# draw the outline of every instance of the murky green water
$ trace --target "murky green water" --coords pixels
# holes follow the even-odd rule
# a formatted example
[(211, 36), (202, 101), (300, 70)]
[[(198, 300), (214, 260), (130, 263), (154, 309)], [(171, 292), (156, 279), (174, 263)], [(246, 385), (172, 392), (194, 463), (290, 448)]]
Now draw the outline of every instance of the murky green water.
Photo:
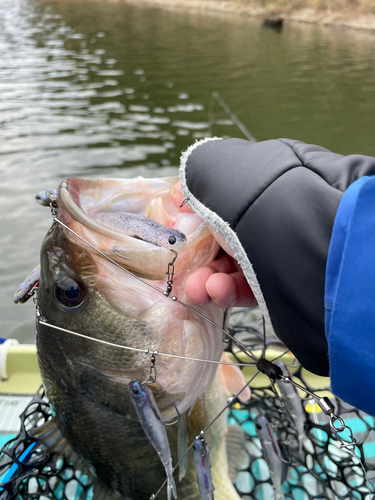
[(168, 175), (175, 173), (181, 151), (197, 139), (211, 134), (218, 135), (243, 136), (216, 104), (214, 108), (214, 124), (210, 133), (208, 115), (209, 102), (212, 91), (217, 91), (232, 110), (258, 140), (281, 137), (289, 137), (320, 144), (342, 154), (359, 153), (375, 155), (375, 34), (288, 23), (280, 34), (262, 27), (255, 19), (178, 10), (172, 11), (126, 4), (119, 1), (90, 1), (0, 0), (0, 154), (1, 308), (2, 328), (0, 335), (30, 342), (34, 339), (34, 319), (32, 305), (14, 306), (11, 298), (18, 285), (37, 263), (41, 241), (50, 224), (49, 212), (33, 202), (38, 190), (57, 186), (62, 179), (71, 176), (101, 176)]

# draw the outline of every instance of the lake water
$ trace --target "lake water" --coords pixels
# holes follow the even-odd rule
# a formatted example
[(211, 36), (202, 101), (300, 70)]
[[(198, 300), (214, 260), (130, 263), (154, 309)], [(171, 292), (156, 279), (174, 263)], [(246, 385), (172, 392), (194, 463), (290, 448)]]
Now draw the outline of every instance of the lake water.
[(12, 297), (19, 284), (38, 263), (41, 240), (51, 223), (50, 212), (34, 202), (35, 194), (42, 189), (56, 188), (61, 180), (70, 176), (130, 177), (139, 174), (147, 176), (176, 174), (180, 153), (197, 139), (210, 135), (243, 137), (241, 131), (233, 125), (219, 105), (215, 103), (210, 121), (209, 105), (212, 92), (218, 92), (237, 117), (258, 140), (281, 137), (289, 137), (321, 145), (342, 154), (359, 153), (375, 155), (375, 34), (298, 24), (287, 23), (280, 33), (262, 27), (259, 20), (238, 16), (180, 10), (166, 10), (115, 1), (66, 0), (0, 0), (0, 210), (1, 254), (0, 294), (1, 336), (16, 338), (23, 342), (34, 342), (34, 315), (32, 303), (14, 306)]

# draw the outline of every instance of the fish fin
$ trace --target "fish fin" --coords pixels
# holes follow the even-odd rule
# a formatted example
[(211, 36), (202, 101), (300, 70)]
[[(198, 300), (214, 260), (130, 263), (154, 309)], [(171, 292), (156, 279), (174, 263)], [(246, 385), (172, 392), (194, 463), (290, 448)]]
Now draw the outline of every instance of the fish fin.
[(14, 302), (23, 304), (31, 297), (30, 293), (35, 285), (39, 282), (40, 278), (40, 265), (38, 265), (27, 277), (19, 286), (13, 297)]
[(246, 469), (249, 465), (250, 459), (245, 447), (245, 435), (243, 430), (240, 426), (236, 425), (228, 425), (226, 439), (226, 443), (228, 463), (229, 475), (232, 482), (235, 482), (237, 476), (240, 470)]
[(73, 464), (75, 469), (80, 471), (84, 475), (88, 477), (94, 484), (94, 488), (92, 500), (116, 500), (120, 498), (109, 491), (99, 483), (95, 475), (84, 463), (77, 453), (72, 448), (63, 436), (54, 418), (41, 426), (28, 431), (31, 437), (37, 439), (39, 445), (43, 445), (44, 453), (46, 454), (54, 453), (59, 456), (63, 456), (67, 461)]
[(145, 210), (145, 216), (162, 224), (169, 227), (172, 221), (171, 217), (167, 213), (164, 208), (162, 198), (158, 197), (151, 200), (147, 206)]
[[(246, 380), (241, 370), (237, 366), (231, 365), (221, 365), (222, 369), (222, 373), (224, 384), (226, 391), (236, 395), (246, 384)], [(247, 388), (239, 395), (238, 399), (242, 402), (248, 401), (251, 397), (251, 391), (249, 387), (245, 387)], [(224, 362), (231, 362), (231, 360), (226, 353), (223, 353), (221, 360)]]
[(179, 462), (178, 479), (180, 483), (186, 475), (188, 467), (188, 457), (186, 453), (188, 444), (187, 439), (187, 417), (186, 412), (181, 415), (178, 423), (177, 432), (178, 461)]

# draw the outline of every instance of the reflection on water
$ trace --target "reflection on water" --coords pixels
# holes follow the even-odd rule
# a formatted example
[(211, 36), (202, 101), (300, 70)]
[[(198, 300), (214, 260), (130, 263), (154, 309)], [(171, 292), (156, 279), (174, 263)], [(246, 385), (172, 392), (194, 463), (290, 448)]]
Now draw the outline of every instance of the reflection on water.
[(375, 34), (290, 24), (280, 33), (262, 28), (258, 20), (233, 16), (181, 11), (160, 10), (121, 2), (72, 0), (1, 0), (0, 5), (0, 161), (1, 299), (2, 335), (28, 341), (33, 341), (33, 311), (31, 305), (13, 306), (12, 297), (17, 286), (37, 263), (40, 243), (50, 224), (49, 212), (33, 202), (33, 198), (39, 190), (57, 186), (61, 179), (72, 175), (97, 176), (169, 175), (175, 173), (181, 151), (197, 139), (210, 135), (243, 136), (216, 104), (211, 133), (208, 118), (209, 99), (213, 91), (217, 91), (238, 117), (259, 140), (278, 137), (291, 137), (320, 144), (343, 154), (358, 152), (375, 155), (374, 133), (375, 89)]

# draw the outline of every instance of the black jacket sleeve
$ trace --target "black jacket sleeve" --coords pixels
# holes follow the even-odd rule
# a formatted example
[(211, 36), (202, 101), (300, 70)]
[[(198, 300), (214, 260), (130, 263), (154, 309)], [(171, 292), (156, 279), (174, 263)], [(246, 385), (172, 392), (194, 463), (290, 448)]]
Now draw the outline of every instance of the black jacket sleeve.
[(272, 140), (254, 143), (239, 139), (210, 140), (194, 146), (186, 157), (183, 174), (187, 192), (216, 214), (236, 233), (254, 269), (266, 303), (273, 327), (277, 335), (296, 356), (305, 368), (319, 375), (329, 375), (328, 350), (324, 327), (324, 294), (325, 268), (334, 219), (343, 193), (350, 184), (362, 176), (375, 174), (375, 159), (361, 155), (341, 156), (321, 147), (287, 139)]

